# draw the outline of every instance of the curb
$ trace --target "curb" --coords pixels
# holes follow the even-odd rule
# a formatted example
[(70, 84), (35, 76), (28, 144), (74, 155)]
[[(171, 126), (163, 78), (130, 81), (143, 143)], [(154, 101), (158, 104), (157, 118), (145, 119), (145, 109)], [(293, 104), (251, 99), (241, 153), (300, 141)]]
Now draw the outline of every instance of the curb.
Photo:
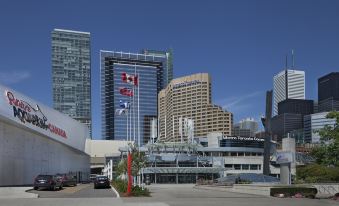
[(111, 189), (113, 190), (117, 197), (118, 198), (120, 198), (120, 195), (115, 188), (111, 185)]

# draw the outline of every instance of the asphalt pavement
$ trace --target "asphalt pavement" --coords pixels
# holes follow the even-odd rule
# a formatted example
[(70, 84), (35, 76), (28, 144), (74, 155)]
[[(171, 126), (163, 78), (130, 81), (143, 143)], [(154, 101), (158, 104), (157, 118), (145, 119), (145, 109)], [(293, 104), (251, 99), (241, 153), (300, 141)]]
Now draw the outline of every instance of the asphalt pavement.
[(94, 187), (93, 183), (89, 183), (91, 184), (78, 184), (77, 186), (73, 187), (65, 187), (61, 190), (57, 191), (41, 190), (31, 190), (28, 192), (32, 193), (37, 194), (39, 198), (107, 198), (112, 198), (116, 197), (116, 195), (112, 189), (108, 188), (94, 189)]

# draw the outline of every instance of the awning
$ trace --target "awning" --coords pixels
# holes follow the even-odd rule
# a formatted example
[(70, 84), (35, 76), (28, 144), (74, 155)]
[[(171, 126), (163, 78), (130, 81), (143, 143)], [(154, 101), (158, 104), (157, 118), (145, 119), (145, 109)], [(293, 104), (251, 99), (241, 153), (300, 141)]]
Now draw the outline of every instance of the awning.
[(143, 173), (146, 174), (157, 174), (176, 173), (183, 173), (181, 174), (189, 173), (193, 174), (198, 173), (217, 173), (222, 172), (227, 170), (226, 168), (216, 167), (146, 167), (148, 168), (143, 168)]

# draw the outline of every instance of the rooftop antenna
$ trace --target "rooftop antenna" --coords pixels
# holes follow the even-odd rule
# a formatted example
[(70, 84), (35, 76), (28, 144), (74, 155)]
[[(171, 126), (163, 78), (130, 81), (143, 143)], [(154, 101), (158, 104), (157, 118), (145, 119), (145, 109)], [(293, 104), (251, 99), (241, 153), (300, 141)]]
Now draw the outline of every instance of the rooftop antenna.
[(292, 68), (294, 68), (295, 62), (294, 56), (294, 52), (293, 48), (291, 52), (292, 56)]
[(287, 71), (288, 65), (288, 55), (286, 53), (285, 60), (285, 68)]

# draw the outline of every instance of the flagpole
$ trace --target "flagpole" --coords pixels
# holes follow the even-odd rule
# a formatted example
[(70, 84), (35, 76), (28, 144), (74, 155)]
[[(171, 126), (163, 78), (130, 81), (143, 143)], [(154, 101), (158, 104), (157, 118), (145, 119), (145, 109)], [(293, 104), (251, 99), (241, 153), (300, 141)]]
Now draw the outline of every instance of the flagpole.
[[(133, 84), (133, 120), (134, 124), (133, 133), (134, 133), (133, 136), (134, 142), (135, 144), (136, 136), (136, 127), (135, 129), (136, 125), (136, 116), (135, 112), (136, 114), (135, 109), (136, 111), (135, 107), (135, 103), (134, 105), (135, 101), (135, 87)], [(135, 69), (134, 74), (135, 72), (134, 76), (136, 76), (136, 63), (135, 65)]]
[[(130, 104), (129, 111), (130, 111), (129, 114), (129, 141), (131, 141), (132, 133), (132, 117), (131, 119), (132, 116), (131, 109), (132, 109)], [(130, 102), (132, 102), (132, 98), (130, 96)]]
[(138, 82), (136, 83), (138, 83), (137, 87), (138, 93), (137, 99), (138, 109), (138, 117), (137, 122), (138, 120), (137, 124), (138, 122), (138, 145), (139, 149), (141, 145), (140, 138), (140, 117), (139, 102), (139, 93), (140, 89), (139, 91), (140, 85), (140, 79), (139, 74), (138, 72), (137, 79), (138, 77)]
[(128, 142), (128, 120), (129, 110), (126, 115), (126, 121), (127, 119), (126, 128), (126, 138)]

